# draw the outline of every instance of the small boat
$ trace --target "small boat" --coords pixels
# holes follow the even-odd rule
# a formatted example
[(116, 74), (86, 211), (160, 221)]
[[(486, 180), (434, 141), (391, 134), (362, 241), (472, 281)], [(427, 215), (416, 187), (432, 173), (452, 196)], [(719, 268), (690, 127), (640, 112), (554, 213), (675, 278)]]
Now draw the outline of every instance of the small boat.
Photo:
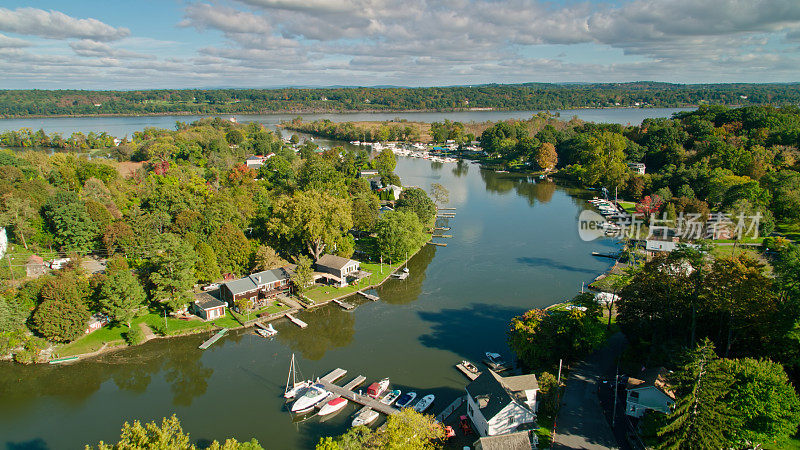
[(256, 328), (256, 333), (261, 336), (266, 338), (275, 336), (278, 332), (278, 331), (274, 329), (272, 323), (268, 324), (266, 328)]
[(496, 371), (503, 371), (508, 369), (505, 365), (505, 362), (500, 354), (489, 352), (485, 353), (486, 358), (484, 362), (487, 366)]
[(370, 385), (367, 390), (367, 395), (373, 398), (378, 398), (381, 394), (387, 390), (390, 384), (389, 378), (387, 377), (378, 382), (375, 382)]
[(472, 363), (471, 362), (466, 360), (461, 360), (461, 365), (470, 372), (475, 374), (479, 373), (479, 369)]
[(355, 416), (352, 422), (352, 426), (354, 427), (362, 425), (367, 425), (373, 422), (378, 418), (379, 414), (378, 412), (368, 408), (364, 410), (360, 413)]
[(401, 394), (401, 390), (392, 390), (383, 397), (380, 401), (382, 403), (387, 405), (391, 405), (399, 398)]
[(303, 396), (302, 396), (294, 402), (291, 408), (291, 412), (295, 413), (307, 411), (326, 399), (329, 393), (321, 384), (314, 384), (308, 388)]
[(400, 397), (396, 402), (396, 407), (403, 408), (407, 407), (416, 399), (417, 395), (415, 392), (411, 391), (412, 392), (407, 392)]
[(336, 397), (323, 404), (318, 413), (319, 416), (323, 416), (327, 415), (332, 414), (341, 410), (348, 404), (348, 400), (342, 397)]
[(416, 412), (422, 413), (426, 410), (434, 403), (435, 397), (432, 393), (424, 397), (415, 404), (413, 408)]

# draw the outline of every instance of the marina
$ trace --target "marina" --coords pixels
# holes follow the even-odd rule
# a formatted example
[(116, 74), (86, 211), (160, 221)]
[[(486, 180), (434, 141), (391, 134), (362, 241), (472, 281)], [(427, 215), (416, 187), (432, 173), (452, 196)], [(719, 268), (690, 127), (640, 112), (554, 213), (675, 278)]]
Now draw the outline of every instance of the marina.
[[(365, 395), (354, 392), (352, 389), (366, 380), (366, 377), (360, 376), (344, 386), (340, 386), (333, 383), (345, 375), (348, 371), (338, 368), (319, 379), (319, 384), (323, 386), (325, 389), (333, 394), (362, 405), (366, 408), (369, 408), (386, 415), (396, 414), (399, 410), (393, 407), (380, 402), (379, 400)], [(360, 378), (364, 379), (357, 384), (352, 384)]]

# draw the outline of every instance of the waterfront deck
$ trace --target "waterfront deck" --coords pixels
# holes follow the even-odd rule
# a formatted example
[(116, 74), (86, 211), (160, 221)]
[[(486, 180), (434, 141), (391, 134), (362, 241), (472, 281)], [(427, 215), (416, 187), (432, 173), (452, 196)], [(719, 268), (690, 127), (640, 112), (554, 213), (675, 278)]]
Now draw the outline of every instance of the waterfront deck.
[(301, 328), (305, 328), (309, 325), (307, 323), (299, 319), (295, 318), (292, 314), (288, 313), (284, 316), (293, 323)]
[(348, 371), (338, 368), (320, 379), (319, 382), (325, 389), (337, 396), (340, 396), (354, 402), (365, 406), (362, 409), (370, 408), (380, 413), (387, 415), (396, 414), (399, 410), (391, 406), (383, 404), (378, 400), (366, 395), (361, 395), (351, 390), (365, 381), (367, 377), (359, 376), (344, 386), (334, 385), (334, 381), (344, 376)]
[(219, 331), (213, 336), (201, 344), (198, 348), (199, 348), (204, 350), (208, 348), (226, 334), (228, 330), (227, 328), (223, 328)]

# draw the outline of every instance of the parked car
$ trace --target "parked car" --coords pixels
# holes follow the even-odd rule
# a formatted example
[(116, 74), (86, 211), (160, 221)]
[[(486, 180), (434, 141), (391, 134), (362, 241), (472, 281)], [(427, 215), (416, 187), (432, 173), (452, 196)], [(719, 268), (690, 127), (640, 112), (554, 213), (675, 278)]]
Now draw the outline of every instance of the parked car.
[(202, 288), (203, 291), (208, 291), (212, 290), (217, 289), (221, 286), (220, 285), (219, 283), (212, 283), (208, 285), (207, 285)]

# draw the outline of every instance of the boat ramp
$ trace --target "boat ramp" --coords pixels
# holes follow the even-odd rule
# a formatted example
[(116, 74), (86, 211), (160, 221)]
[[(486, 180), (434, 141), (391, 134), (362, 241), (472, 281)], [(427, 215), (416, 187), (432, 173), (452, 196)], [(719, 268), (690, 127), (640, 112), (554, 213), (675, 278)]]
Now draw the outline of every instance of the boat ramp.
[(296, 318), (291, 314), (286, 313), (285, 317), (293, 323), (301, 328), (305, 328), (309, 325), (307, 323), (297, 318)]
[(368, 396), (356, 393), (352, 389), (361, 384), (367, 379), (363, 376), (359, 376), (344, 386), (340, 386), (333, 383), (336, 380), (343, 377), (348, 371), (338, 368), (321, 378), (318, 383), (325, 389), (337, 396), (340, 396), (354, 402), (365, 406), (361, 410), (369, 408), (386, 415), (396, 414), (399, 410), (391, 406), (382, 403), (378, 400)]
[(204, 350), (208, 348), (226, 334), (228, 330), (228, 328), (223, 328), (215, 334), (210, 338), (204, 342), (199, 346), (199, 348)]

